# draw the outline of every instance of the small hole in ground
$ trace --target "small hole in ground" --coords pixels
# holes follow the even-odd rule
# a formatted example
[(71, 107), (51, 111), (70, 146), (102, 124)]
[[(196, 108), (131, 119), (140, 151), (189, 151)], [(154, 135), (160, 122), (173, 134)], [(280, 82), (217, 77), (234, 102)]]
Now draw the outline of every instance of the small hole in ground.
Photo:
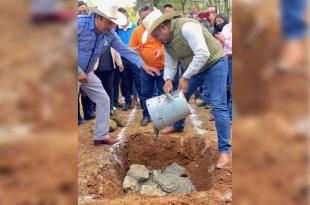
[(118, 159), (118, 163), (117, 168), (121, 185), (131, 164), (138, 164), (146, 166), (149, 169), (159, 169), (163, 170), (172, 163), (176, 163), (186, 169), (187, 174), (183, 174), (182, 177), (189, 177), (195, 186), (197, 191), (204, 191), (211, 188), (211, 174), (208, 172), (212, 167), (216, 159), (217, 151), (213, 148), (207, 146), (204, 139), (200, 137), (190, 137), (182, 139), (179, 137), (175, 137), (167, 135), (161, 135), (157, 141), (153, 141), (153, 134), (147, 133), (137, 133), (126, 138), (121, 146), (115, 148), (113, 153), (114, 157)]

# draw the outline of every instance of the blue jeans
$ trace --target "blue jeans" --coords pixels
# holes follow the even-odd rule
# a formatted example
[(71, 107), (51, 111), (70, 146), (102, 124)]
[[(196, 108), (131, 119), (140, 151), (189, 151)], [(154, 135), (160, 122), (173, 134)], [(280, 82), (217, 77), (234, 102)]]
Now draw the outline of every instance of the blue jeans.
[(132, 97), (137, 98), (138, 98), (138, 95), (137, 90), (135, 86), (135, 84), (133, 84), (132, 89)]
[(290, 39), (304, 39), (306, 35), (307, 30), (306, 17), (306, 13), (307, 5), (306, 0), (283, 0), (281, 1), (282, 11), (282, 31), (285, 38)]
[(113, 87), (113, 105), (115, 105), (119, 103), (119, 98), (120, 94), (119, 91), (121, 91), (121, 95), (124, 96), (124, 91), (126, 88), (125, 89), (123, 80), (121, 80), (122, 73), (120, 72), (118, 66), (115, 70), (114, 68), (114, 72)]
[(154, 93), (154, 85), (156, 81), (158, 95), (162, 95), (164, 93), (163, 88), (164, 84), (163, 73), (165, 72), (161, 71), (161, 76), (152, 76), (148, 74), (142, 69), (141, 70), (141, 100), (143, 112), (143, 116), (146, 117), (150, 117), (148, 112), (146, 104), (146, 100), (152, 98)]
[(157, 84), (155, 80), (154, 85), (153, 97), (158, 96), (159, 96), (158, 91)]
[(230, 117), (230, 119), (231, 121), (233, 116), (232, 109), (232, 60), (228, 60), (228, 77), (229, 89), (230, 87), (229, 91), (229, 95), (227, 100)]
[[(230, 138), (230, 132), (231, 128), (230, 125), (229, 112), (227, 106), (227, 98), (226, 89), (227, 79), (227, 75), (228, 69), (227, 62), (224, 58), (221, 59), (210, 68), (206, 71), (197, 74), (192, 77), (189, 81), (189, 87), (188, 92), (184, 94), (188, 101), (192, 95), (196, 90), (200, 86), (205, 83), (208, 89), (209, 95), (214, 117), (215, 117), (215, 125), (217, 130), (218, 142), (218, 147), (219, 151), (223, 153), (231, 151)], [(172, 125), (176, 130), (183, 130), (185, 122), (185, 119), (184, 119)]]
[(203, 87), (202, 85), (203, 90), (204, 102), (208, 104), (210, 103), (210, 98), (207, 87), (206, 83), (204, 81)]

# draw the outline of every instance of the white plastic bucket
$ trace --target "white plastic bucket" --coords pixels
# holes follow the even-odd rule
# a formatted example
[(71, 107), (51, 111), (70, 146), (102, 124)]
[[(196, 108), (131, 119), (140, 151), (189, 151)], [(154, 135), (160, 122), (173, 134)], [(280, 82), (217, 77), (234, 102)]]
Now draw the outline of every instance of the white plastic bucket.
[(170, 94), (166, 94), (149, 99), (146, 102), (147, 108), (151, 117), (154, 126), (159, 130), (176, 122), (187, 117), (187, 116), (191, 114), (189, 105), (187, 102), (185, 97), (183, 93), (179, 91)]

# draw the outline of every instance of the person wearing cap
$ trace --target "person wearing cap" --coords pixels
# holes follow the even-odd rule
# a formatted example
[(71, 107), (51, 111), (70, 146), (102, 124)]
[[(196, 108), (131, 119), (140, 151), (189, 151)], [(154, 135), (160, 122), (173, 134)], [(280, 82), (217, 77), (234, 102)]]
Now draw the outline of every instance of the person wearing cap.
[[(146, 104), (146, 100), (153, 97), (154, 91), (154, 85), (156, 85), (157, 95), (160, 95), (164, 93), (163, 90), (164, 82), (163, 78), (164, 60), (164, 53), (163, 46), (160, 42), (155, 40), (151, 35), (146, 41), (147, 42), (142, 43), (142, 37), (145, 31), (145, 29), (141, 23), (133, 32), (130, 41), (129, 45), (138, 52), (147, 65), (154, 67), (160, 72), (160, 76), (153, 76), (149, 74), (142, 70), (141, 73), (141, 97), (143, 112), (143, 117), (140, 123), (141, 126), (146, 126), (151, 120)], [(154, 6), (149, 3), (143, 4), (138, 8), (138, 13), (142, 21), (149, 13), (150, 13), (154, 10)]]
[(86, 94), (96, 105), (96, 123), (94, 133), (94, 145), (107, 144), (111, 145), (117, 143), (116, 139), (109, 137), (108, 133), (109, 131), (110, 107), (110, 100), (105, 90), (104, 89), (100, 80), (93, 72), (95, 66), (101, 54), (110, 46), (120, 53), (120, 55), (125, 57), (140, 68), (151, 74), (156, 75), (159, 71), (155, 68), (153, 68), (146, 65), (136, 52), (126, 46), (120, 39), (113, 29), (116, 24), (122, 25), (126, 23), (126, 18), (122, 14), (118, 12), (118, 6), (110, 5), (108, 1), (96, 1), (95, 7), (87, 7), (86, 10), (90, 11), (92, 15), (78, 17), (78, 88), (81, 88)]
[[(157, 10), (153, 10), (142, 22), (148, 33), (150, 35), (162, 43), (165, 49), (165, 59), (164, 78), (165, 82), (164, 89), (166, 93), (173, 89), (172, 81), (177, 70), (177, 62), (179, 61), (184, 69), (186, 69), (179, 83), (179, 88), (184, 94), (188, 101), (196, 89), (204, 83), (207, 85), (216, 125), (218, 141), (218, 147), (220, 155), (216, 168), (224, 168), (230, 165), (230, 154), (231, 150), (230, 137), (230, 123), (229, 114), (227, 106), (226, 86), (228, 67), (227, 62), (224, 58), (224, 51), (219, 41), (213, 37), (211, 33), (199, 22), (190, 18), (178, 18), (174, 19), (175, 13), (171, 12), (163, 14)], [(184, 128), (185, 119), (173, 124), (163, 134), (182, 132)]]

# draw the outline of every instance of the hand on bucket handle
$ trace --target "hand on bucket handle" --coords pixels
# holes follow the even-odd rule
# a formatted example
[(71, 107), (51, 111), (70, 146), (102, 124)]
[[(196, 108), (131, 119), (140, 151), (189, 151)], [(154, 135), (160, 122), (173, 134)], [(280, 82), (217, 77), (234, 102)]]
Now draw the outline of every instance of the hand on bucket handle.
[(172, 80), (169, 79), (165, 81), (164, 88), (163, 88), (165, 93), (168, 93), (172, 91), (173, 89)]
[(172, 91), (171, 91), (167, 93), (167, 95), (168, 99), (172, 99)]

